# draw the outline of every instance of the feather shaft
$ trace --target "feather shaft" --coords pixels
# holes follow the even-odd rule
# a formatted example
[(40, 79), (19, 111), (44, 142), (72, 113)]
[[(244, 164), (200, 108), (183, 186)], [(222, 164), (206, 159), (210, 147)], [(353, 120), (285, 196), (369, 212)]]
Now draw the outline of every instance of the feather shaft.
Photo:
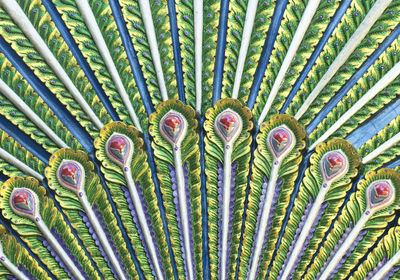
[(230, 215), (229, 207), (231, 199), (231, 178), (232, 166), (231, 162), (232, 152), (232, 147), (225, 150), (224, 157), (224, 162), (223, 185), (223, 203), (222, 210), (223, 208), (222, 221), (222, 229), (221, 252), (221, 273), (220, 275), (221, 279), (225, 279), (227, 274), (227, 263), (229, 258), (228, 253), (229, 250), (228, 247), (229, 225)]
[(185, 185), (185, 181), (183, 167), (181, 157), (181, 152), (179, 146), (178, 149), (174, 150), (174, 156), (176, 176), (179, 205), (181, 216), (183, 230), (184, 250), (187, 261), (186, 263), (187, 265), (188, 276), (190, 280), (194, 280), (195, 278), (193, 268), (193, 263), (191, 251), (190, 240), (191, 236), (190, 235), (189, 222), (187, 213), (188, 213), (186, 197)]
[(368, 210), (370, 211), (365, 211), (343, 243), (330, 261), (320, 277), (319, 280), (327, 280), (335, 269), (343, 257), (344, 257), (351, 246), (355, 241), (359, 235), (363, 228), (370, 218), (374, 213), (373, 209)]
[(290, 279), (289, 277), (295, 267), (297, 260), (301, 252), (308, 235), (309, 235), (310, 231), (313, 226), (315, 221), (318, 217), (318, 214), (320, 210), (326, 194), (329, 190), (329, 183), (325, 182), (323, 184), (328, 184), (326, 187), (321, 187), (317, 197), (313, 204), (309, 214), (308, 213), (306, 221), (304, 225), (301, 229), (300, 235), (290, 256), (282, 276), (281, 279)]
[(251, 37), (258, 4), (258, 0), (249, 0), (246, 13), (245, 23), (243, 29), (241, 44), (239, 53), (234, 83), (232, 93), (232, 98), (237, 98), (239, 93), (240, 85), (241, 80), (243, 72), (247, 53), (250, 42)]
[(306, 112), (309, 107), (318, 95), (328, 83), (339, 69), (347, 60), (364, 38), (377, 20), (384, 11), (389, 5), (393, 1), (383, 0), (377, 0), (364, 19), (361, 23), (333, 62), (330, 66), (327, 71), (310, 94), (302, 105), (297, 112), (295, 116), (296, 119), (300, 119), (302, 115)]
[(398, 264), (400, 260), (400, 250), (398, 251), (397, 251), (395, 255), (386, 262), (384, 266), (379, 269), (371, 279), (372, 280), (380, 280), (385, 279), (385, 276), (393, 269), (394, 265)]
[(270, 210), (272, 206), (272, 203), (278, 178), (278, 173), (280, 165), (280, 161), (279, 164), (272, 166), (271, 171), (271, 175), (268, 183), (267, 190), (266, 198), (262, 213), (260, 226), (257, 235), (254, 248), (254, 254), (249, 273), (248, 280), (252, 280), (256, 279), (257, 270), (260, 256), (261, 256), (263, 244), (264, 241), (268, 223)]
[(258, 120), (258, 125), (261, 125), (268, 113), (285, 77), (286, 74), (298, 49), (307, 30), (318, 7), (320, 0), (313, 0), (309, 1), (307, 5), (295, 34), (286, 55), (275, 81), (262, 112)]
[(1, 249), (1, 244), (0, 246), (0, 258), (1, 264), (11, 272), (14, 277), (15, 277), (19, 280), (30, 280), (6, 257), (4, 255), (4, 254)]
[(144, 25), (148, 39), (155, 69), (162, 97), (164, 101), (168, 100), (168, 96), (162, 68), (160, 53), (159, 53), (155, 30), (152, 18), (151, 10), (149, 0), (138, 0), (140, 8), (142, 13), (142, 17)]
[(83, 192), (83, 195), (79, 197), (80, 202), (84, 209), (86, 214), (96, 233), (105, 251), (118, 275), (119, 279), (127, 279), (122, 268), (121, 267), (117, 258), (114, 253), (101, 226), (85, 194)]
[(104, 125), (96, 115), (89, 105), (85, 100), (79, 91), (73, 83), (61, 65), (54, 56), (45, 42), (41, 37), (16, 1), (17, 0), (0, 0), (0, 5), (3, 7), (13, 20), (21, 29), (49, 65), (54, 71), (59, 79), (64, 83), (66, 87), (77, 102), (82, 108), (97, 128), (102, 128)]
[(142, 129), (138, 118), (130, 101), (129, 96), (124, 87), (121, 78), (118, 73), (117, 69), (113, 61), (109, 51), (107, 47), (106, 43), (96, 22), (95, 17), (89, 5), (88, 1), (84, 0), (76, 0), (77, 7), (81, 13), (84, 20), (97, 46), (106, 66), (107, 67), (124, 104), (129, 113), (129, 114), (138, 130), (142, 132)]
[(200, 114), (201, 113), (202, 97), (202, 64), (203, 42), (203, 0), (197, 0), (193, 2), (194, 6), (194, 22), (195, 44), (195, 71), (196, 85), (195, 83), (196, 91), (196, 112)]
[(30, 167), (21, 161), (5, 150), (0, 147), (0, 158), (3, 158), (5, 161), (21, 170), (23, 172), (29, 175), (34, 177), (40, 181), (41, 181), (44, 179), (43, 175), (42, 175), (34, 170)]
[(359, 110), (387, 86), (400, 75), (400, 61), (391, 69), (386, 73), (384, 77), (383, 77), (364, 95), (348, 110), (320, 137), (310, 146), (309, 150), (313, 149), (321, 142), (326, 140), (329, 136), (343, 125), (347, 121)]
[(55, 238), (41, 218), (37, 219), (35, 219), (35, 223), (52, 248), (55, 250), (66, 266), (73, 277), (78, 280), (85, 280), (85, 277), (79, 273), (80, 270), (76, 267), (73, 261), (66, 253), (62, 247)]
[(153, 242), (150, 230), (146, 220), (146, 216), (143, 208), (141, 202), (140, 198), (131, 174), (132, 174), (130, 167), (127, 167), (124, 173), (130, 195), (138, 217), (141, 229), (142, 229), (144, 238), (149, 250), (152, 262), (158, 279), (165, 279), (157, 257), (157, 251)]

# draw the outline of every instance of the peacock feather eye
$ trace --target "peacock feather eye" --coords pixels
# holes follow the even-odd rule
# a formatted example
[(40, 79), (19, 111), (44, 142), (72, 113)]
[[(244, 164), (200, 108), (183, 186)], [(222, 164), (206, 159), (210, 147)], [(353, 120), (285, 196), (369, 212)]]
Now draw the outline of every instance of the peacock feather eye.
[(78, 162), (69, 160), (63, 160), (59, 166), (57, 172), (57, 177), (58, 181), (63, 187), (71, 190), (75, 192), (79, 192), (82, 188), (84, 184), (85, 177), (85, 173), (83, 167)]
[(177, 112), (171, 111), (166, 114), (162, 118), (160, 122), (160, 127), (161, 135), (169, 142), (173, 145), (179, 145), (182, 140), (185, 136), (186, 128), (187, 130), (187, 125), (186, 121), (183, 116), (179, 113)]
[(400, 279), (400, 0), (150, 0), (95, 0), (55, 1), (0, 0), (0, 279), (89, 280), (215, 280), (391, 280)]
[(215, 129), (217, 133), (223, 140), (223, 141), (227, 143), (234, 142), (240, 134), (241, 133), (242, 125), (242, 121), (239, 115), (233, 111), (229, 109), (226, 109), (226, 110), (222, 112), (216, 117), (215, 124)]
[(379, 208), (389, 203), (393, 200), (395, 193), (394, 195), (394, 190), (392, 185), (390, 181), (388, 180), (380, 180), (372, 183), (369, 187), (367, 191), (367, 200), (370, 208)]
[(117, 133), (113, 133), (110, 137), (107, 142), (105, 148), (107, 155), (110, 159), (111, 160), (119, 165), (126, 166), (127, 164), (128, 166), (131, 159), (133, 151), (133, 146), (130, 140), (124, 135)]
[(10, 197), (10, 205), (12, 209), (16, 214), (27, 217), (35, 217), (37, 210), (37, 203), (38, 203), (36, 195), (28, 189), (22, 188), (16, 188), (18, 189), (14, 189)]
[(326, 181), (330, 181), (337, 180), (341, 177), (347, 172), (348, 166), (348, 161), (346, 157), (343, 153), (343, 152), (339, 150), (334, 150), (336, 151), (331, 151), (324, 155), (323, 159), (321, 160), (322, 170), (321, 170)]
[(291, 151), (294, 146), (295, 142), (295, 139), (293, 133), (285, 126), (279, 126), (271, 131), (269, 134), (268, 139), (268, 146), (275, 158), (279, 159), (282, 158)]

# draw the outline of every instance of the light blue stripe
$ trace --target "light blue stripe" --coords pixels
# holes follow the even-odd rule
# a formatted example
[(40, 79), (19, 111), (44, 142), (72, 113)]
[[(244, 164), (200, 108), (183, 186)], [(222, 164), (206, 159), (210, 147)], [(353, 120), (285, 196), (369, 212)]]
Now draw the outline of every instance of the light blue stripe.
[(373, 117), (369, 119), (366, 123), (359, 127), (350, 134), (346, 139), (347, 141), (351, 142), (356, 149), (358, 149), (391, 122), (395, 118), (400, 115), (400, 99), (396, 99), (396, 100), (387, 106), (377, 114)]

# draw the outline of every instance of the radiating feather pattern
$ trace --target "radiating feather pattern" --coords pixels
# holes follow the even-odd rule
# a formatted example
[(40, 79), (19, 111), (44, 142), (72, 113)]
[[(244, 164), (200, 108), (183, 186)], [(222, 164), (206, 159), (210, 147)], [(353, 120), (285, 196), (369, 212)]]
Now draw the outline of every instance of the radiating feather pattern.
[[(129, 279), (394, 279), (398, 278), (397, 257), (398, 181), (395, 171), (399, 164), (397, 148), (400, 139), (397, 96), (399, 69), (399, 2), (386, 0), (281, 0), (222, 0), (218, 1), (172, 0), (58, 0), (52, 1), (2, 0), (0, 6), (0, 168), (3, 216), (0, 221), (6, 233), (1, 241), (5, 255), (0, 270), (8, 279)], [(36, 201), (41, 213), (38, 221), (31, 215)]]

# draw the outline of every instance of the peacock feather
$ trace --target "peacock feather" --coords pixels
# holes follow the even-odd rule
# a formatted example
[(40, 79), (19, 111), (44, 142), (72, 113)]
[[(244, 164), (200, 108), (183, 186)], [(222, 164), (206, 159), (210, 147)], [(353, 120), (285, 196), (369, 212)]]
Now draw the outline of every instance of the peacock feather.
[(400, 0), (15, 0), (0, 0), (0, 279), (39, 279), (119, 279), (195, 279), (270, 280), (302, 279), (369, 280), (400, 279), (400, 103), (399, 99), (400, 55)]

